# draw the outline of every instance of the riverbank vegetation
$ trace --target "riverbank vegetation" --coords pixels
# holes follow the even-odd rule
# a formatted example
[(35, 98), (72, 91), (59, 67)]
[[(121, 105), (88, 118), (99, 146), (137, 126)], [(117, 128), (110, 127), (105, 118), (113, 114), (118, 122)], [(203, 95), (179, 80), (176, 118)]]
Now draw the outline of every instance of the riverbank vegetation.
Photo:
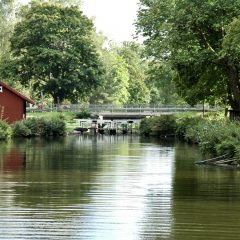
[(240, 160), (240, 121), (230, 121), (229, 119), (222, 117), (211, 116), (206, 117), (198, 116), (192, 116), (176, 115), (174, 116), (166, 116), (154, 117), (147, 119), (145, 119), (141, 122), (140, 129), (141, 134), (146, 136), (165, 137), (169, 136), (174, 134), (177, 138), (191, 144), (197, 144), (205, 155), (214, 157), (225, 156), (230, 158), (235, 157)]
[(6, 139), (10, 138), (11, 134), (11, 130), (10, 126), (5, 122), (6, 121), (0, 120), (0, 141), (3, 140), (8, 140)]
[(55, 137), (67, 135), (72, 133), (76, 127), (79, 127), (75, 120), (77, 118), (90, 118), (91, 114), (86, 110), (79, 112), (39, 112), (27, 113), (27, 120), (18, 121), (11, 125), (7, 124), (5, 121), (1, 120), (0, 123), (0, 140), (6, 140), (10, 138), (17, 138), (21, 137), (25, 138), (36, 137), (44, 137), (53, 136)]
[(52, 116), (48, 117), (39, 117), (29, 118), (25, 120), (19, 121), (11, 125), (7, 124), (5, 121), (1, 120), (0, 123), (0, 140), (7, 140), (12, 137), (13, 138), (20, 138), (41, 137), (55, 137), (67, 135), (66, 120), (63, 115), (59, 115), (53, 114)]
[(64, 136), (66, 133), (66, 127), (64, 119), (60, 117), (53, 117), (49, 118), (31, 118), (21, 121), (15, 123), (12, 127), (12, 136), (15, 137), (46, 137), (53, 136), (55, 137), (60, 136)]
[(33, 112), (27, 113), (27, 119), (36, 118), (43, 118), (50, 119), (59, 118), (65, 121), (66, 134), (71, 134), (74, 130), (75, 128), (79, 127), (79, 123), (78, 125), (75, 119), (83, 119), (81, 118), (87, 119), (92, 117), (92, 116), (88, 111), (83, 109), (82, 111), (78, 112), (64, 112), (66, 111), (60, 112)]

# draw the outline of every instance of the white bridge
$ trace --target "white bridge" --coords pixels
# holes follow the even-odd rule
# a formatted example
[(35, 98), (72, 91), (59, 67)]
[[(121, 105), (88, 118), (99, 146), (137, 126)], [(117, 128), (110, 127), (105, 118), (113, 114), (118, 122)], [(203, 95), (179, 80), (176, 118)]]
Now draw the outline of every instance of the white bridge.
[(97, 116), (101, 116), (105, 119), (111, 119), (109, 120), (120, 119), (139, 119), (143, 118), (147, 116), (157, 116), (185, 112), (215, 112), (223, 110), (219, 107), (211, 107), (207, 105), (197, 105), (193, 107), (188, 105), (113, 105), (109, 104), (105, 105), (94, 105), (78, 104), (73, 105), (67, 105), (47, 106), (49, 107), (44, 106), (40, 108), (29, 108), (28, 111), (45, 111), (52, 112), (56, 111), (77, 112), (81, 112), (85, 111)]

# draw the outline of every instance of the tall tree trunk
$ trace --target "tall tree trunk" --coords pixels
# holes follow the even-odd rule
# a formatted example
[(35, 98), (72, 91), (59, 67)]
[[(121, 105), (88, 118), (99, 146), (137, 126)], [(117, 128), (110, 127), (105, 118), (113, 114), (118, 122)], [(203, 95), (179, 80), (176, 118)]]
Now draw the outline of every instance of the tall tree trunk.
[(57, 95), (56, 94), (52, 94), (53, 99), (54, 103), (54, 105), (58, 105), (59, 103), (59, 99)]
[(239, 81), (239, 77), (238, 70), (234, 64), (231, 60), (230, 60), (227, 61), (227, 66), (229, 82), (229, 86), (231, 90), (232, 94), (232, 98), (230, 102), (232, 108), (236, 110), (240, 110), (240, 96)]

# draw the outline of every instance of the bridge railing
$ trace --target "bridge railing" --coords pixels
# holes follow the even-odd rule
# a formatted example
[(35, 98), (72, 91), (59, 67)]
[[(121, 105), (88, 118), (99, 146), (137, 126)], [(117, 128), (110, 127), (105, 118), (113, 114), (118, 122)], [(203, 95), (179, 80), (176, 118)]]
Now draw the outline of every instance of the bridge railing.
[[(97, 114), (104, 112), (115, 113), (142, 113), (147, 112), (152, 113), (171, 112), (190, 112), (199, 111), (197, 112), (203, 111), (203, 106), (201, 105), (197, 105), (193, 107), (188, 105), (150, 105), (152, 104), (146, 105), (118, 105), (108, 104), (98, 105), (76, 104), (72, 104), (70, 105), (57, 105), (41, 106), (41, 105), (30, 108), (26, 108), (28, 112), (56, 112), (60, 111), (67, 112), (81, 112), (84, 110)], [(204, 107), (204, 111), (219, 111), (223, 109), (219, 107), (217, 107), (213, 108), (207, 105)]]

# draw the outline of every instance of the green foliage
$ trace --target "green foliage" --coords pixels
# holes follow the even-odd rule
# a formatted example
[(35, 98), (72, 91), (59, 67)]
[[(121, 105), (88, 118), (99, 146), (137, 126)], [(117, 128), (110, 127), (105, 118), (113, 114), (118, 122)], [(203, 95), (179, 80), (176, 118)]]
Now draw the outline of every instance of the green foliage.
[(220, 156), (227, 155), (229, 157), (233, 157), (240, 153), (239, 150), (240, 145), (239, 144), (239, 139), (231, 137), (223, 141), (218, 144), (217, 143), (216, 149), (217, 155)]
[(120, 104), (124, 104), (128, 102), (129, 96), (129, 74), (125, 60), (118, 53), (116, 48), (112, 46), (111, 48), (107, 49), (102, 49), (101, 56), (103, 64), (105, 71), (103, 84), (95, 91), (93, 93), (90, 99), (90, 103), (103, 103), (107, 104), (109, 103)]
[(64, 120), (60, 118), (53, 118), (48, 120), (45, 128), (45, 136), (62, 136), (66, 134), (66, 126)]
[(74, 117), (74, 113), (70, 112), (28, 112), (27, 115), (28, 118), (44, 118), (48, 119), (51, 118), (59, 118), (65, 120), (72, 120)]
[(65, 123), (63, 118), (59, 117), (54, 117), (50, 118), (32, 118), (14, 123), (13, 128), (12, 126), (13, 136), (16, 137), (23, 137), (54, 136), (61, 136), (65, 135), (66, 131), (66, 128)]
[(191, 143), (198, 144), (202, 152), (209, 155), (216, 156), (221, 156), (225, 155), (229, 157), (238, 157), (240, 162), (240, 122), (232, 122), (228, 120), (220, 118), (205, 118), (197, 116), (180, 116), (176, 117), (170, 116), (163, 116), (159, 117), (155, 117), (141, 120), (140, 130), (141, 134), (148, 136), (157, 136), (171, 134), (175, 134), (181, 139), (187, 142)]
[(240, 80), (239, 75), (240, 68), (239, 64), (240, 58), (240, 42), (239, 44), (240, 39), (239, 34), (240, 36), (240, 18), (238, 15), (238, 18), (236, 18), (227, 26), (226, 33), (223, 39), (223, 43), (222, 56), (224, 56), (226, 60), (227, 58), (228, 60), (228, 64), (225, 62), (226, 65), (230, 65), (231, 72), (230, 79), (230, 85), (233, 90), (232, 89), (232, 94), (234, 98), (232, 102), (233, 108), (238, 109), (239, 109), (240, 95), (239, 84)]
[(91, 113), (87, 110), (86, 109), (82, 110), (82, 111), (75, 114), (75, 118), (80, 119), (86, 119), (91, 118)]
[(138, 31), (144, 35), (147, 48), (147, 54), (152, 61), (157, 62), (166, 62), (176, 71), (175, 80), (178, 93), (183, 96), (188, 103), (192, 105), (205, 101), (214, 103), (217, 100), (224, 104), (228, 104), (233, 108), (240, 109), (240, 91), (239, 86), (240, 82), (239, 75), (240, 68), (239, 63), (239, 57), (236, 61), (231, 54), (231, 49), (225, 49), (229, 44), (231, 48), (238, 49), (238, 44), (239, 28), (239, 24), (233, 19), (240, 15), (240, 2), (237, 0), (223, 0), (219, 1), (213, 0), (196, 1), (188, 0), (177, 1), (171, 0), (164, 1), (160, 0), (153, 1), (149, 0), (140, 0), (140, 4), (137, 23), (138, 27)]
[(198, 144), (203, 153), (208, 153), (215, 156), (227, 155), (230, 157), (236, 154), (237, 150), (240, 146), (239, 142), (240, 142), (240, 127), (238, 122), (231, 122), (225, 119), (213, 119), (197, 117), (193, 117), (191, 118), (184, 118), (177, 121), (177, 134), (185, 140), (185, 141)]
[(183, 139), (188, 142), (190, 142), (197, 143), (198, 141), (196, 137), (195, 131), (193, 131), (193, 126), (198, 126), (199, 122), (203, 121), (204, 120), (200, 117), (186, 116), (179, 116), (181, 117), (177, 118), (177, 124), (176, 133), (179, 138)]
[(208, 152), (213, 154), (215, 155), (216, 154), (216, 150), (215, 148), (217, 143), (220, 142), (221, 136), (218, 134), (222, 132), (217, 129), (221, 129), (218, 123), (219, 122), (212, 122), (207, 121), (204, 119), (201, 120), (195, 122), (191, 122), (194, 124), (188, 126), (185, 133), (185, 139), (186, 139), (190, 142), (199, 144), (201, 150), (206, 153)]
[(60, 4), (66, 7), (69, 6), (73, 6), (80, 7), (82, 4), (82, 0), (66, 0), (68, 1), (64, 0), (51, 0), (45, 1), (47, 0), (37, 0), (40, 2), (47, 2)]
[(176, 72), (172, 67), (170, 63), (163, 61), (155, 61), (150, 64), (149, 65), (147, 83), (151, 92), (151, 103), (156, 104), (180, 104), (185, 103), (183, 99), (177, 94), (176, 85), (175, 87), (174, 79), (176, 76)]
[(129, 86), (128, 90), (129, 94), (128, 102), (126, 103), (134, 104), (138, 104), (149, 103), (150, 101), (150, 91), (147, 85), (146, 79), (147, 77), (146, 73), (148, 68), (147, 62), (142, 59), (143, 48), (139, 45), (135, 43), (131, 42), (124, 42), (122, 46), (118, 49), (119, 54), (123, 57), (124, 61), (126, 62), (129, 75)]
[(14, 60), (5, 63), (5, 71), (1, 71), (7, 76), (12, 75), (19, 79), (22, 84), (27, 86), (31, 86), (32, 90), (37, 92), (46, 96), (51, 95), (55, 103), (59, 103), (66, 99), (76, 103), (79, 99), (84, 98), (97, 86), (101, 83), (102, 67), (96, 49), (91, 38), (93, 29), (93, 23), (75, 7), (64, 7), (60, 5), (51, 3), (40, 3), (34, 2), (25, 8), (22, 14), (22, 20), (16, 24), (14, 32), (11, 38), (11, 52)]
[(140, 134), (146, 136), (150, 136), (152, 132), (152, 128), (154, 121), (154, 119), (152, 118), (145, 118), (141, 120), (139, 130), (140, 130)]
[(158, 137), (162, 136), (171, 135), (175, 134), (176, 130), (176, 120), (174, 116), (170, 115), (161, 115), (163, 116), (156, 117), (146, 118), (141, 121), (140, 126), (140, 132), (142, 135), (149, 136), (158, 136)]
[[(150, 92), (146, 80), (146, 74), (148, 67), (147, 62), (142, 59), (142, 54), (143, 50), (142, 46), (136, 43), (132, 42), (124, 42), (123, 44), (119, 45), (107, 42), (106, 38), (102, 35), (96, 35), (96, 33), (93, 37), (96, 44), (104, 66), (105, 71), (103, 79), (104, 79), (103, 84), (95, 92), (94, 90), (90, 99), (90, 103), (119, 104), (141, 104), (150, 102)], [(108, 44), (107, 49), (105, 46)]]
[(1, 0), (0, 3), (0, 30), (1, 28), (0, 35), (0, 60), (2, 57), (2, 61), (9, 59), (9, 39), (13, 31), (13, 28), (15, 20), (15, 14), (14, 14), (16, 10), (16, 1), (14, 0)]
[(1, 120), (0, 121), (0, 140), (7, 140), (11, 135), (11, 129), (10, 127), (5, 121)]
[(31, 129), (28, 128), (24, 123), (24, 121), (18, 121), (20, 122), (15, 122), (13, 126), (12, 127), (13, 137), (30, 137), (32, 136)]
[(62, 113), (56, 112), (35, 112), (33, 113), (27, 113), (27, 117), (30, 118), (39, 118), (50, 119), (59, 118), (63, 120), (66, 124), (66, 129), (67, 133), (73, 132), (73, 131), (78, 125), (74, 119), (76, 118), (76, 116), (74, 112), (60, 112)]

